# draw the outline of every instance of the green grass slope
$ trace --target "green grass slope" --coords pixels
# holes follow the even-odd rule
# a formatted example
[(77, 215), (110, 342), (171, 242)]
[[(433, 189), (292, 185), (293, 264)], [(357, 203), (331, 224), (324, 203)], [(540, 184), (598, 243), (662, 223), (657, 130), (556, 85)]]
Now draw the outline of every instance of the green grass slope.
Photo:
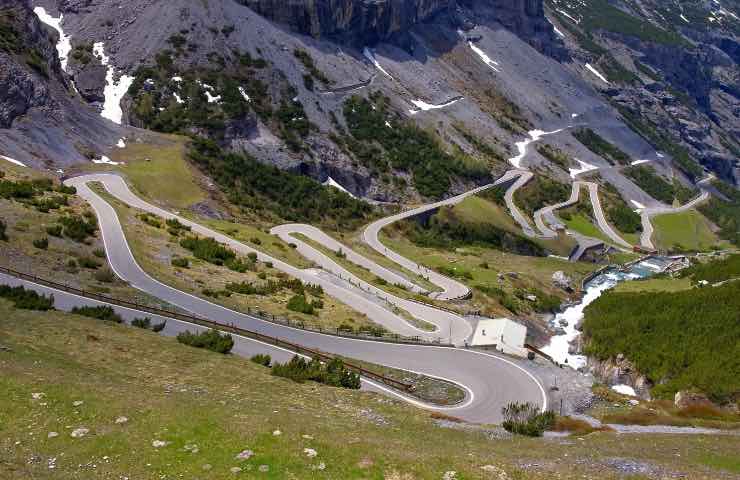
[[(623, 478), (623, 472), (608, 459), (625, 458), (659, 471), (679, 471), (693, 479), (731, 478), (740, 472), (732, 460), (740, 446), (740, 437), (633, 435), (628, 442), (609, 432), (592, 433), (577, 443), (525, 438), (499, 439), (475, 428), (442, 428), (425, 412), (379, 395), (291, 381), (271, 376), (267, 369), (240, 358), (191, 348), (147, 331), (57, 312), (43, 313), (11, 309), (8, 302), (0, 301), (0, 392), (0, 479), (135, 479), (176, 478), (223, 479), (232, 478), (299, 479), (520, 479)], [(84, 427), (90, 431), (80, 438), (72, 438), (72, 431)], [(243, 462), (235, 457), (248, 449), (254, 454)], [(122, 415), (128, 418), (123, 424), (115, 422)]]

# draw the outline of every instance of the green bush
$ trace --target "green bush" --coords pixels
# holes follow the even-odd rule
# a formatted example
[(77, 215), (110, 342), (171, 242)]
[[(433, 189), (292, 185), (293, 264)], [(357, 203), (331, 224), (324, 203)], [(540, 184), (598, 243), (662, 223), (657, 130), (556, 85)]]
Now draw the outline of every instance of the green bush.
[(60, 225), (54, 225), (52, 226), (46, 227), (45, 232), (49, 235), (55, 237), (61, 237), (62, 235), (62, 226)]
[(536, 405), (528, 402), (525, 403), (513, 402), (502, 408), (502, 413), (504, 420), (502, 423), (503, 428), (510, 432), (517, 434), (535, 437), (542, 436), (545, 431), (551, 428), (555, 425), (555, 414), (551, 411), (541, 412), (540, 408)]
[(287, 307), (289, 310), (301, 313), (312, 315), (316, 315), (318, 313), (315, 311), (318, 307), (316, 302), (308, 302), (304, 294), (297, 294), (290, 298), (288, 302)]
[(43, 237), (38, 239), (34, 239), (32, 243), (35, 248), (43, 250), (47, 250), (49, 242), (47, 237)]
[(149, 329), (151, 326), (151, 319), (147, 317), (143, 318), (136, 318), (131, 321), (131, 325), (135, 327), (145, 329)]
[(171, 263), (173, 266), (181, 268), (189, 268), (189, 261), (187, 258), (183, 257), (178, 257), (176, 258), (172, 258)]
[(715, 196), (710, 197), (709, 201), (698, 207), (699, 211), (703, 214), (719, 227), (718, 235), (722, 238), (729, 241), (735, 245), (740, 245), (740, 192), (733, 187), (721, 181), (716, 181), (712, 184), (725, 196), (727, 200), (720, 199)]
[(116, 277), (113, 271), (109, 268), (105, 268), (95, 272), (94, 277), (98, 282), (105, 283), (113, 283)]
[(180, 332), (177, 336), (178, 342), (198, 348), (202, 348), (224, 354), (229, 353), (233, 347), (234, 343), (232, 336), (230, 334), (222, 333), (214, 329), (198, 333), (193, 333), (189, 331)]
[(255, 264), (251, 261), (245, 261), (242, 259), (236, 258), (232, 258), (234, 259), (227, 260), (225, 264), (228, 269), (241, 273), (248, 271), (255, 271)]
[(102, 258), (106, 258), (106, 253), (104, 249), (100, 248), (95, 248), (92, 253), (95, 257)]
[(0, 285), (0, 297), (4, 298), (13, 302), (15, 308), (31, 310), (47, 311), (54, 309), (54, 299), (53, 295), (46, 296), (40, 295), (36, 292), (32, 290), (27, 290), (22, 286), (13, 287), (6, 285)]
[(83, 257), (78, 259), (79, 266), (83, 268), (92, 269), (98, 269), (102, 264), (98, 261), (95, 259), (91, 257)]
[(166, 326), (166, 320), (165, 320), (160, 323), (152, 325), (152, 331), (156, 333), (157, 333), (163, 330)]
[(570, 197), (571, 190), (571, 186), (556, 181), (543, 176), (536, 176), (524, 186), (517, 190), (514, 196), (515, 203), (522, 208), (525, 213), (531, 216), (533, 212), (548, 205), (551, 205), (565, 201)]
[(94, 216), (89, 216), (83, 217), (76, 215), (70, 215), (59, 219), (59, 223), (63, 226), (63, 234), (75, 241), (79, 242), (83, 242), (90, 236), (94, 236), (97, 229), (97, 223)]
[(679, 275), (682, 277), (689, 277), (695, 282), (703, 280), (712, 284), (730, 279), (740, 278), (740, 254), (732, 254), (722, 259), (710, 261), (706, 263), (697, 263), (688, 268), (681, 270)]
[(308, 361), (296, 354), (289, 362), (283, 364), (279, 363), (275, 363), (272, 368), (272, 375), (287, 378), (299, 383), (302, 383), (309, 380), (333, 386), (351, 389), (359, 389), (361, 383), (359, 375), (347, 369), (344, 364), (340, 359), (335, 358), (326, 363), (321, 363), (320, 359), (314, 358)]
[(270, 355), (264, 354), (258, 354), (251, 357), (250, 360), (253, 362), (266, 367), (270, 367), (271, 365), (271, 359)]
[(217, 265), (223, 265), (226, 261), (234, 259), (236, 255), (233, 251), (221, 244), (212, 238), (191, 237), (183, 238), (180, 242), (181, 246), (191, 251), (195, 257)]
[(635, 182), (638, 186), (652, 197), (662, 202), (671, 205), (674, 199), (678, 199), (681, 203), (685, 203), (695, 195), (695, 190), (683, 186), (677, 181), (670, 183), (662, 177), (654, 172), (651, 168), (639, 165), (626, 168), (623, 172)]
[(81, 307), (74, 307), (71, 312), (71, 313), (97, 319), (119, 323), (123, 322), (122, 318), (118, 315), (112, 307), (108, 306), (97, 306), (93, 307), (89, 306), (85, 306)]

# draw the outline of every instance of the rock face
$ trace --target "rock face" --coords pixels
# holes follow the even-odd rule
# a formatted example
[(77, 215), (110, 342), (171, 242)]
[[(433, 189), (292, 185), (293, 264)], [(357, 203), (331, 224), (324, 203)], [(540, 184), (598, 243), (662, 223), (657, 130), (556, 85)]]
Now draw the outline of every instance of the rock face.
[(61, 67), (56, 48), (57, 33), (42, 24), (32, 10), (27, 0), (0, 0), (0, 153), (34, 167), (53, 166), (57, 167), (88, 160), (83, 152), (98, 154), (107, 150), (120, 136), (120, 129), (102, 119), (97, 111), (90, 109), (76, 97)]
[(288, 25), (298, 32), (316, 37), (329, 37), (350, 42), (354, 44), (373, 44), (389, 38), (394, 34), (407, 30), (413, 25), (429, 19), (440, 12), (451, 11), (458, 3), (454, 0), (275, 0), (238, 0), (269, 20)]
[(705, 407), (714, 407), (714, 405), (704, 393), (682, 390), (675, 393), (674, 402), (675, 406), (681, 409), (698, 406)]
[(471, 27), (483, 19), (496, 21), (526, 40), (541, 52), (555, 56), (562, 55), (563, 50), (555, 43), (552, 27), (545, 18), (542, 0), (287, 0), (237, 0), (272, 21), (290, 26), (295, 31), (318, 38), (323, 37), (360, 46), (370, 45), (403, 37), (415, 25), (432, 20), (450, 23), (462, 29)]
[(621, 354), (615, 359), (605, 361), (589, 358), (587, 367), (588, 371), (607, 385), (616, 385), (623, 384), (631, 386), (639, 397), (646, 400), (650, 400), (650, 390), (652, 383), (649, 379), (636, 370), (629, 360)]

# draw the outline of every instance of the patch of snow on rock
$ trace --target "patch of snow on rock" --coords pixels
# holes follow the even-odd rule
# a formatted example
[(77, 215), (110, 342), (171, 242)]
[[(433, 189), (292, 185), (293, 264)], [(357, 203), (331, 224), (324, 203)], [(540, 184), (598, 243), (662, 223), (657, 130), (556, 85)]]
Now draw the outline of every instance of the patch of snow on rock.
[(413, 115), (422, 111), (426, 111), (436, 109), (440, 109), (451, 105), (459, 101), (462, 97), (453, 99), (441, 104), (436, 105), (427, 103), (421, 100), (412, 100), (411, 103), (417, 108), (413, 109), (409, 109), (409, 113)]
[(469, 46), (479, 57), (482, 61), (496, 72), (500, 72), (499, 68), (498, 70), (499, 63), (492, 59), (481, 49), (475, 45), (472, 41), (468, 41)]
[(184, 102), (184, 100), (177, 94), (179, 93), (173, 92), (173, 95), (175, 99), (178, 104), (183, 104)]
[(521, 161), (526, 154), (526, 149), (529, 144), (538, 140), (543, 136), (552, 134), (557, 133), (564, 129), (553, 130), (555, 131), (546, 132), (541, 130), (536, 129), (528, 132), (529, 138), (515, 144), (518, 150), (518, 154), (508, 160), (515, 168), (521, 168)]
[(619, 384), (611, 387), (611, 389), (623, 395), (636, 396), (636, 393), (633, 387), (630, 386), (625, 384)]
[(579, 163), (579, 168), (576, 169), (572, 168), (569, 169), (569, 173), (571, 178), (575, 179), (579, 174), (598, 169), (598, 167), (594, 165), (588, 163), (576, 158), (575, 160)]
[(609, 84), (609, 82), (603, 74), (596, 70), (593, 66), (588, 63), (586, 63), (584, 67), (596, 76), (601, 80), (607, 84)]
[(392, 79), (394, 78), (380, 65), (375, 56), (373, 51), (370, 48), (366, 47), (363, 50), (363, 55), (380, 71), (389, 78)]
[(220, 95), (216, 96), (213, 96), (209, 90), (205, 90), (205, 94), (207, 98), (208, 103), (216, 103), (220, 101), (221, 100), (221, 96)]
[(245, 101), (250, 102), (251, 100), (250, 98), (243, 87), (239, 86), (238, 89)]
[(71, 43), (71, 38), (64, 33), (61, 25), (63, 20), (63, 16), (61, 13), (58, 19), (49, 15), (43, 7), (36, 7), (33, 11), (43, 23), (51, 27), (59, 33), (59, 39), (56, 45), (62, 70), (66, 71), (69, 54), (72, 48)]
[(117, 82), (114, 80), (115, 72), (115, 68), (109, 64), (109, 57), (105, 55), (103, 42), (96, 42), (93, 46), (93, 51), (96, 56), (100, 58), (102, 64), (108, 67), (106, 75), (106, 84), (104, 88), (104, 97), (105, 99), (101, 116), (110, 120), (120, 125), (122, 120), (123, 112), (120, 105), (121, 100), (132, 84), (134, 80), (133, 76), (122, 74)]
[(690, 21), (682, 14), (680, 14), (681, 19), (685, 21), (686, 23), (690, 23)]
[(632, 166), (641, 164), (646, 163), (650, 161), (649, 159), (640, 159), (632, 162), (631, 163)]
[(96, 164), (122, 165), (122, 162), (115, 162), (113, 161), (108, 157), (104, 155), (99, 159), (93, 159), (92, 162)]
[(26, 167), (28, 166), (19, 161), (9, 157), (2, 155), (0, 155), (0, 159), (1, 158), (9, 162), (19, 166)]
[(330, 176), (323, 184), (325, 186), (330, 186), (335, 188), (346, 193), (351, 196), (351, 197), (356, 198), (352, 193), (345, 189), (342, 185), (337, 182)]
[(120, 138), (122, 139), (119, 139), (116, 146), (119, 148), (125, 148), (126, 146), (124, 139), (125, 138)]

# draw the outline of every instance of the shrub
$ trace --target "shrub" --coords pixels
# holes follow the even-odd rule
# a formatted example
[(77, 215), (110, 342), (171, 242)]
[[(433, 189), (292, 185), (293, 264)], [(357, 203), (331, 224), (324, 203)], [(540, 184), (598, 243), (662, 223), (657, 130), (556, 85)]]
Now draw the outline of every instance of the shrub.
[(296, 354), (290, 361), (284, 364), (275, 363), (272, 369), (272, 375), (287, 378), (299, 383), (309, 380), (333, 386), (359, 390), (361, 381), (359, 375), (347, 369), (341, 359), (335, 358), (324, 364), (317, 358), (307, 361)]
[(250, 242), (256, 245), (261, 245), (262, 243), (260, 239), (256, 237), (252, 237), (251, 239), (250, 237)]
[(234, 259), (237, 255), (232, 251), (212, 238), (201, 238), (192, 236), (183, 239), (179, 242), (181, 246), (191, 251), (195, 257), (217, 265), (222, 265), (228, 260)]
[(54, 301), (53, 295), (48, 296), (40, 295), (36, 292), (32, 290), (27, 290), (22, 286), (13, 287), (6, 285), (0, 285), (0, 297), (5, 298), (13, 302), (15, 308), (31, 310), (47, 311), (53, 309)]
[(177, 336), (178, 342), (198, 348), (204, 348), (219, 353), (225, 354), (230, 352), (233, 347), (234, 343), (232, 336), (226, 333), (222, 334), (217, 330), (213, 329), (199, 333), (193, 333), (189, 331), (180, 332)]
[(236, 272), (243, 273), (249, 270), (254, 270), (255, 267), (253, 262), (249, 261), (245, 261), (241, 259), (235, 258), (234, 259), (230, 259), (226, 261), (226, 267)]
[(79, 258), (79, 265), (83, 268), (92, 269), (96, 269), (100, 267), (101, 265), (102, 264), (93, 258), (89, 257), (81, 257), (83, 258)]
[(105, 268), (95, 272), (94, 277), (98, 281), (104, 283), (113, 283), (115, 279), (115, 275), (113, 271), (109, 268)]
[(590, 150), (596, 154), (601, 156), (612, 164), (629, 164), (632, 158), (616, 146), (606, 140), (589, 128), (582, 128), (574, 131), (573, 136), (580, 142)]
[(183, 268), (189, 268), (189, 261), (187, 258), (183, 257), (179, 257), (171, 259), (171, 264), (176, 267)]
[(147, 317), (143, 318), (136, 318), (131, 321), (131, 325), (135, 327), (145, 329), (149, 329), (151, 325), (151, 319)]
[(49, 242), (47, 237), (41, 237), (43, 238), (35, 239), (33, 241), (33, 246), (38, 249), (46, 250), (48, 247)]
[(97, 319), (119, 323), (123, 322), (122, 318), (118, 315), (112, 307), (108, 306), (97, 306), (93, 307), (89, 306), (85, 306), (81, 307), (74, 307), (71, 312), (71, 313)]
[(9, 240), (6, 234), (7, 225), (1, 218), (0, 220), (0, 240), (5, 241)]
[(552, 428), (555, 424), (555, 414), (551, 411), (541, 412), (537, 405), (527, 402), (525, 403), (513, 402), (502, 408), (502, 414), (504, 418), (502, 425), (507, 431), (517, 434), (529, 436), (542, 436), (545, 430)]
[(52, 226), (46, 227), (45, 232), (49, 235), (55, 237), (61, 237), (62, 235), (62, 226), (60, 225), (54, 225)]
[(100, 258), (104, 258), (106, 257), (106, 253), (104, 249), (99, 248), (95, 248), (92, 252), (94, 256)]
[(152, 331), (156, 333), (157, 333), (163, 330), (166, 326), (166, 320), (164, 321), (160, 322), (162, 323), (154, 324), (152, 327)]
[(271, 365), (271, 359), (270, 355), (264, 354), (258, 354), (251, 357), (250, 360), (253, 362), (266, 367), (270, 367)]
[(289, 310), (297, 312), (311, 315), (315, 315), (314, 305), (312, 302), (308, 302), (304, 294), (297, 294), (290, 298), (288, 302), (287, 307)]
[(85, 218), (75, 215), (69, 215), (71, 216), (62, 217), (59, 221), (63, 227), (63, 231), (64, 235), (78, 242), (84, 242), (88, 236), (93, 236), (97, 228), (97, 223), (94, 217), (89, 215)]

